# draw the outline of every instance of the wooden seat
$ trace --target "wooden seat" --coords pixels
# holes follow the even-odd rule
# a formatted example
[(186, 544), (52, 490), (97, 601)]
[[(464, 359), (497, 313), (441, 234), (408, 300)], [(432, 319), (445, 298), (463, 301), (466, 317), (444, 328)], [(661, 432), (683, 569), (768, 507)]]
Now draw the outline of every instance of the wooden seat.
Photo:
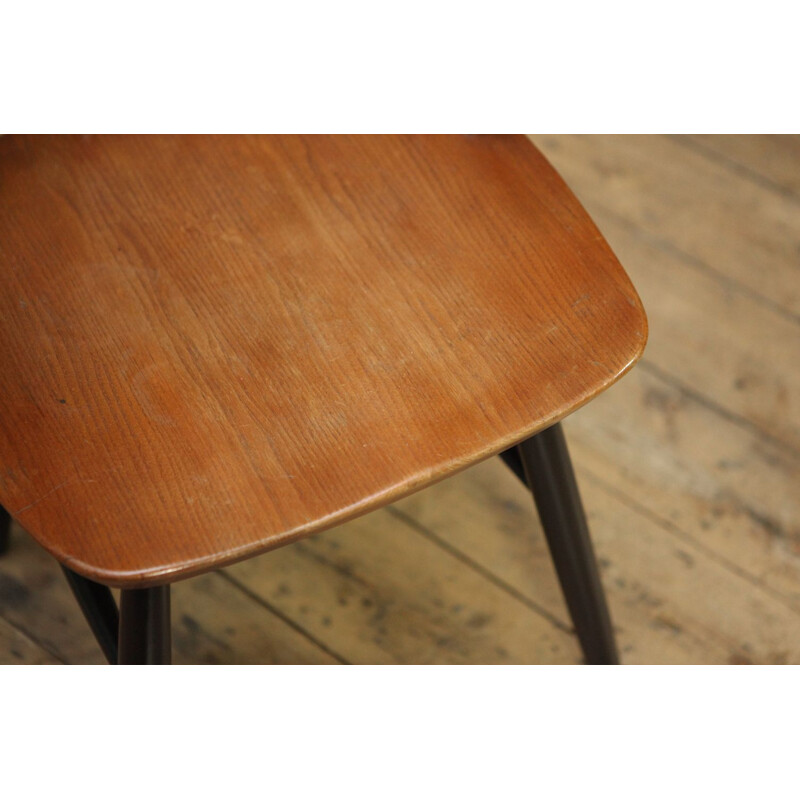
[(554, 170), (524, 137), (10, 137), (0, 138), (0, 231), (2, 342), (0, 349), (0, 503), (65, 567), (98, 583), (130, 589), (162, 585), (269, 550), (381, 506), (517, 444), (557, 422), (617, 380), (639, 357), (646, 341), (646, 319), (636, 292), (595, 226)]

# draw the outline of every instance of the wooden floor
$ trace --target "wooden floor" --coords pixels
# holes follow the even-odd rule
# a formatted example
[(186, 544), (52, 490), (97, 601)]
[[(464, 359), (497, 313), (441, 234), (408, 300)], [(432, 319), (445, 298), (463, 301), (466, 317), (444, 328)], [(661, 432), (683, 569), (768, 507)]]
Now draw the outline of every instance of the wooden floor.
[[(643, 361), (628, 377), (565, 422), (625, 663), (800, 663), (800, 137), (532, 137), (536, 142), (577, 193), (617, 253), (640, 292), (650, 318), (650, 342)], [(177, 584), (172, 592), (176, 663), (577, 663), (580, 656), (530, 500), (495, 458), (434, 487), (332, 531), (231, 568)], [(102, 659), (56, 565), (22, 530), (13, 528), (11, 550), (0, 562), (0, 663), (100, 663)]]

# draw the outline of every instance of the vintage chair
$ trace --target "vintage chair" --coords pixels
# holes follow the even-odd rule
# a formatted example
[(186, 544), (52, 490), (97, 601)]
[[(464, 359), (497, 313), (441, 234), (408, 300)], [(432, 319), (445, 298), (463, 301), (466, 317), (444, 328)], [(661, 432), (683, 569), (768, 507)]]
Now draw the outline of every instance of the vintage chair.
[[(0, 140), (0, 231), (2, 342), (0, 349), (0, 503), (59, 563), (111, 663), (165, 663), (170, 659), (169, 583), (274, 549), (386, 504), (498, 453), (533, 493), (586, 661), (613, 664), (618, 654), (559, 420), (611, 385), (637, 361), (646, 342), (646, 319), (634, 288), (592, 221), (537, 149), (522, 136), (144, 137), (5, 137)], [(122, 588), (119, 615), (108, 586)]]

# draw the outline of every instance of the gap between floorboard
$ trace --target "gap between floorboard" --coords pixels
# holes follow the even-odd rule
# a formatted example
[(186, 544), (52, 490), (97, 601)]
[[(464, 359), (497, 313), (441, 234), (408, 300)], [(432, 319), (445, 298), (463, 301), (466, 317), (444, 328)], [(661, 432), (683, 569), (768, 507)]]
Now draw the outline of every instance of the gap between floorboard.
[(679, 378), (668, 372), (645, 357), (643, 357), (637, 366), (667, 384), (673, 387), (694, 401), (733, 424), (768, 441), (774, 446), (796, 457), (800, 456), (800, 450), (764, 430), (754, 422), (720, 405), (710, 398), (688, 386)]
[(735, 159), (695, 140), (684, 136), (672, 134), (664, 136), (682, 146), (692, 150), (711, 161), (725, 168), (731, 173), (765, 189), (769, 190), (794, 203), (800, 204), (800, 198), (793, 190), (774, 181), (753, 168), (741, 163)]
[(69, 664), (60, 654), (47, 646), (32, 633), (23, 626), (9, 619), (0, 612), (0, 618), (2, 618), (4, 623), (26, 639), (39, 649), (50, 656), (61, 664)]
[(335, 651), (290, 617), (277, 609), (264, 598), (254, 592), (223, 570), (216, 572), (232, 586), (253, 601), (268, 611), (281, 621), (303, 636), (315, 646), (343, 665), (351, 664), (345, 658)]

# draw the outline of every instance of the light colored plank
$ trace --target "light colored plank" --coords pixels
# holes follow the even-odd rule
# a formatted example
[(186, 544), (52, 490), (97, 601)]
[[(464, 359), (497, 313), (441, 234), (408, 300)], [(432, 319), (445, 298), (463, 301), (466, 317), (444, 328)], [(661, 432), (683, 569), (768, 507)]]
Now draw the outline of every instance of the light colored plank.
[(332, 656), (230, 584), (219, 575), (212, 573), (175, 584), (172, 590), (173, 643), (176, 663), (189, 664), (327, 664), (339, 663)]
[(664, 137), (638, 136), (531, 136), (565, 179), (592, 216), (605, 209), (634, 223), (640, 230), (700, 260), (715, 272), (728, 276), (793, 315), (800, 316), (800, 282), (797, 277), (798, 253), (800, 249), (800, 217), (796, 205), (768, 188), (749, 182), (700, 153)]
[[(58, 664), (60, 661), (0, 616), (0, 665), (27, 665)], [(2, 585), (2, 574), (0, 574), (0, 585)], [(0, 588), (0, 596), (4, 590)]]
[(686, 137), (710, 153), (727, 161), (733, 166), (740, 166), (754, 175), (770, 182), (777, 188), (793, 195), (800, 199), (800, 135), (692, 135)]
[(568, 419), (574, 461), (657, 518), (672, 525), (723, 562), (761, 584), (795, 608), (800, 608), (800, 473), (800, 457), (763, 439), (755, 432), (727, 420), (670, 383), (640, 367), (619, 386)]
[[(626, 663), (670, 663), (779, 662), (800, 660), (800, 616), (762, 589), (743, 580), (690, 541), (678, 540), (657, 523), (627, 506), (592, 479), (579, 463), (577, 469), (623, 656)], [(448, 543), (566, 623), (566, 610), (546, 555), (546, 547), (528, 495), (500, 462), (494, 460), (395, 504)]]
[(401, 521), (384, 509), (303, 542), (231, 567), (226, 570), (353, 663), (576, 663), (581, 658), (574, 638)]
[(690, 267), (678, 257), (641, 239), (606, 212), (598, 211), (595, 219), (634, 280), (650, 319), (650, 335), (644, 360), (657, 366), (723, 408), (748, 420), (774, 438), (800, 451), (800, 330), (797, 324), (754, 299), (750, 294), (721, 283), (713, 274)]

